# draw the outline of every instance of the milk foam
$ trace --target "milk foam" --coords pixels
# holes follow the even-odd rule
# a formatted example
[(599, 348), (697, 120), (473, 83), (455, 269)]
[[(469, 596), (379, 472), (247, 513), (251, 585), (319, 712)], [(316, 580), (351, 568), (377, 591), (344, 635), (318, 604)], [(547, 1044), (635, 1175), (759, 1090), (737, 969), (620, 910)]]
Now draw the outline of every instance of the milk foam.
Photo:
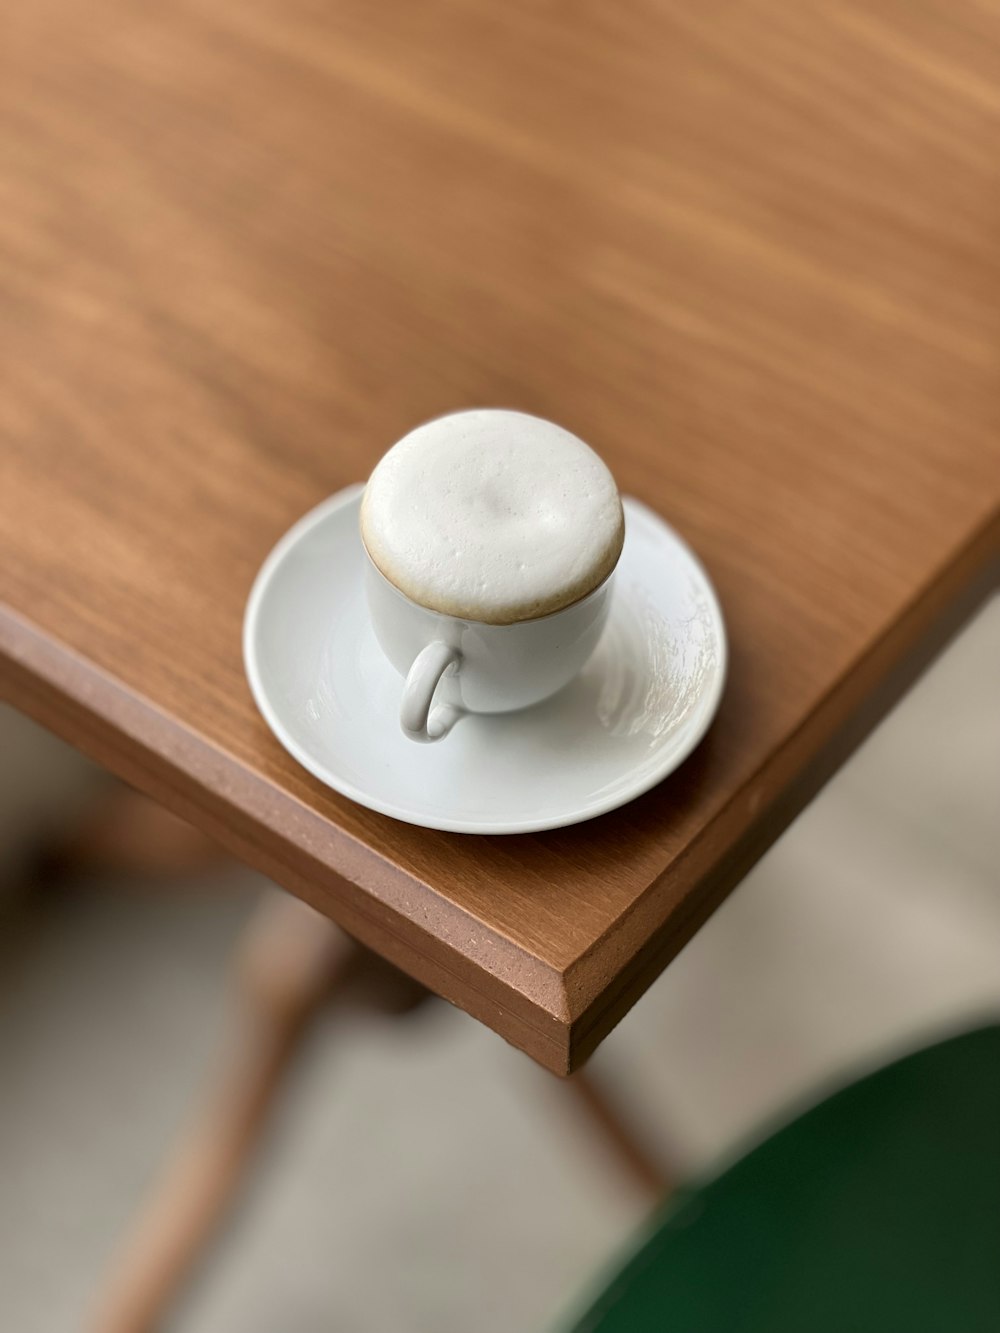
[(602, 460), (576, 436), (545, 420), (514, 411), (476, 410), (445, 416), (417, 428), (388, 451), (372, 473), (361, 506), (361, 532), (367, 550), (380, 571), (413, 601), (456, 617), (501, 624), (538, 617), (567, 606), (598, 586), (616, 565), (624, 537), (623, 511), (613, 478)]

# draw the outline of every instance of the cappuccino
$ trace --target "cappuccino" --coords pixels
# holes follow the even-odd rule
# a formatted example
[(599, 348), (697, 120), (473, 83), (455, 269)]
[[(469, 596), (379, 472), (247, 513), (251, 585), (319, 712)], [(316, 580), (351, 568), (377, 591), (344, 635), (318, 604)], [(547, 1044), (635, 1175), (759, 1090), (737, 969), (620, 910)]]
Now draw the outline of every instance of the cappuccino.
[(624, 518), (616, 484), (602, 460), (575, 435), (549, 422), (520, 412), (486, 409), (456, 413), (427, 423), (408, 434), (381, 459), (368, 482), (361, 506), (361, 535), (371, 560), (388, 581), (418, 605), (461, 619), (507, 625), (548, 615), (584, 598), (607, 578), (619, 558), (624, 538)]

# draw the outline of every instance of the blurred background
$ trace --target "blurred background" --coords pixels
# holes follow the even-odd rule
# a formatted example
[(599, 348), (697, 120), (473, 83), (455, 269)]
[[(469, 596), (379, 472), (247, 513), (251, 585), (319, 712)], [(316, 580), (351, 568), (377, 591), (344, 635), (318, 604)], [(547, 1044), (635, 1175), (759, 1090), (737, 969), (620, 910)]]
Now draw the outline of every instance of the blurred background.
[[(895, 1052), (1000, 1011), (1000, 707), (1000, 599), (987, 606), (670, 967), (596, 1055), (593, 1064), (652, 1145), (687, 1175), (703, 1173), (801, 1102)], [(435, 1001), (399, 1022), (330, 1007), (313, 1026), (291, 1072), (238, 1205), (167, 1326), (180, 1333), (309, 1333), (318, 1328), (424, 1333), (548, 1329), (625, 1242), (650, 1205), (600, 1146), (565, 1087), (471, 1019)], [(79, 1328), (96, 1282), (226, 1041), (225, 973), (237, 935), (268, 885), (227, 860), (150, 877), (65, 873), (38, 854), (86, 811), (102, 775), (9, 709), (0, 714), (0, 809), (4, 855), (0, 919), (0, 1328), (30, 1333)]]

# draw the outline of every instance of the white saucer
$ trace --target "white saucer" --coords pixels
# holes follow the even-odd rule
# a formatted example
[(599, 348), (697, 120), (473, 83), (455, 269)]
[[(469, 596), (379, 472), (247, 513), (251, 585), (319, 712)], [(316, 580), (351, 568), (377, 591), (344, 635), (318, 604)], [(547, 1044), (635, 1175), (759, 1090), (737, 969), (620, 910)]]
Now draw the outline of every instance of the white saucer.
[(274, 735), (300, 763), (323, 782), (363, 805), (410, 823), (447, 831), (505, 834), (544, 830), (583, 821), (627, 803), (663, 779), (687, 757), (705, 733), (716, 711), (723, 688), (727, 653), (722, 615), (708, 576), (688, 548), (662, 520), (635, 500), (625, 500), (626, 534), (608, 626), (596, 652), (578, 678), (552, 699), (517, 714), (463, 717), (449, 736), (436, 744), (418, 744), (403, 735), (398, 718), (402, 680), (384, 657), (368, 624), (362, 579), (363, 555), (357, 522), (362, 485), (334, 494), (291, 528), (266, 559), (251, 590), (244, 622), (244, 661), (253, 696)]

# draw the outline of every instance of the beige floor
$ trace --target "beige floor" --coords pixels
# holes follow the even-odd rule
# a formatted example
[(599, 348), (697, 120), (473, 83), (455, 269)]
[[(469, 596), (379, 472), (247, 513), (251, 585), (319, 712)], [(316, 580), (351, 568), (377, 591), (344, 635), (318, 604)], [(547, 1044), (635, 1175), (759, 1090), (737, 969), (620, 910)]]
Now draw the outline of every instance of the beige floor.
[[(1000, 601), (993, 602), (733, 896), (599, 1052), (595, 1063), (657, 1139), (694, 1171), (727, 1154), (781, 1107), (881, 1054), (1000, 1009)], [(170, 1327), (177, 1333), (488, 1333), (551, 1328), (560, 1310), (627, 1236), (645, 1208), (602, 1156), (558, 1084), (472, 1021), (439, 1005), (425, 1016), (399, 1025), (327, 1015), (308, 1043), (238, 1215)], [(78, 1329), (88, 1290), (176, 1127), (219, 1038), (223, 959), (262, 882), (237, 869), (209, 882), (157, 895), (90, 884), (0, 921), (6, 945), (0, 952), (0, 1329), (21, 1333), (61, 1333)], [(0, 824), (24, 826), (30, 773), (51, 770), (71, 794), (68, 762), (8, 717), (0, 728)]]

